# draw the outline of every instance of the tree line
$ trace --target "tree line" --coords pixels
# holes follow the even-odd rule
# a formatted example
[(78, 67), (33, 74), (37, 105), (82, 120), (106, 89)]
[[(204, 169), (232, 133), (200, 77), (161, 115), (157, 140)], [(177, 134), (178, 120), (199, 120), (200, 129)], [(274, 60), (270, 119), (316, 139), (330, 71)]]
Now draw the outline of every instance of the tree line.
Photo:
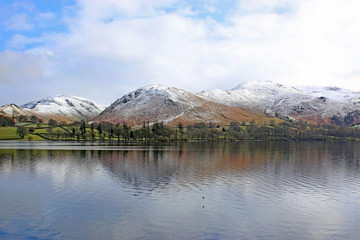
[(0, 126), (3, 127), (15, 126), (15, 122), (14, 119), (11, 118), (6, 116), (0, 115)]
[(273, 140), (278, 141), (289, 140), (293, 141), (312, 140), (341, 139), (347, 138), (350, 139), (356, 139), (360, 138), (360, 128), (356, 127), (340, 126), (332, 124), (326, 125), (311, 125), (303, 121), (283, 122), (276, 124), (273, 120), (268, 123), (262, 124), (256, 124), (254, 120), (249, 123), (231, 122), (230, 125), (222, 126), (212, 123), (197, 123), (185, 126), (180, 122), (176, 127), (168, 126), (162, 122), (158, 122), (151, 124), (144, 122), (140, 128), (134, 128), (126, 123), (119, 124), (113, 124), (109, 122), (105, 122), (88, 124), (85, 122), (77, 122), (71, 125), (67, 126), (58, 123), (49, 125), (47, 138), (55, 140), (103, 141), (142, 141), (157, 142), (180, 141), (225, 141), (258, 140), (264, 141)]
[[(164, 142), (171, 141), (228, 141), (251, 140), (291, 140), (295, 141), (308, 140), (345, 139), (356, 139), (360, 138), (360, 128), (346, 124), (340, 124), (338, 120), (334, 116), (331, 120), (331, 124), (323, 125), (311, 125), (304, 121), (285, 121), (277, 123), (273, 120), (267, 123), (257, 124), (254, 120), (248, 123), (244, 122), (232, 122), (224, 127), (214, 123), (207, 123), (203, 122), (192, 124), (185, 126), (181, 123), (174, 127), (166, 125), (164, 122), (156, 122), (152, 124), (148, 122), (144, 122), (140, 128), (134, 128), (126, 123), (113, 124), (109, 122), (89, 123), (82, 121), (69, 124), (50, 119), (47, 124), (43, 124), (43, 121), (34, 115), (29, 117), (20, 115), (16, 119), (4, 116), (0, 116), (0, 126), (4, 127), (17, 125), (15, 121), (33, 123), (30, 128), (26, 125), (18, 126), (16, 134), (23, 138), (28, 134), (35, 134), (47, 140), (67, 140), (90, 141), (147, 141), (151, 142), (156, 141)], [(352, 122), (346, 118), (346, 123)], [(36, 131), (40, 129), (47, 129), (44, 131)]]

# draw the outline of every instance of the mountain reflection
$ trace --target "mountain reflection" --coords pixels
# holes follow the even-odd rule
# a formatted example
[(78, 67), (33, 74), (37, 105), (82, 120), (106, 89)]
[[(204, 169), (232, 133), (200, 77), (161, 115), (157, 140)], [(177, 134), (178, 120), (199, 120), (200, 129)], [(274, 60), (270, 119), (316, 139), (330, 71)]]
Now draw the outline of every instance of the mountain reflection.
[(250, 142), (228, 143), (196, 143), (142, 146), (117, 146), (102, 144), (53, 142), (33, 143), (8, 143), (0, 143), (0, 224), (0, 233), (5, 232), (5, 239), (20, 239), (19, 235), (36, 239), (254, 239), (357, 239), (360, 234), (358, 216), (360, 193), (359, 169), (360, 153), (360, 142)]
[[(60, 184), (67, 180), (84, 181), (88, 178), (97, 174), (100, 169), (117, 181), (135, 189), (151, 191), (158, 188), (163, 188), (175, 181), (185, 186), (189, 186), (207, 182), (225, 177), (238, 176), (250, 170), (263, 169), (271, 165), (275, 172), (285, 169), (293, 174), (295, 178), (312, 171), (319, 171), (321, 165), (328, 164), (344, 164), (358, 169), (360, 156), (358, 143), (347, 142), (320, 143), (322, 142), (307, 143), (271, 142), (266, 143), (260, 142), (245, 142), (243, 143), (194, 143), (163, 146), (145, 146), (138, 148), (124, 148), (120, 147), (109, 150), (104, 149), (96, 150), (83, 150), (80, 145), (77, 150), (48, 150), (28, 149), (18, 150), (6, 149), (0, 150), (0, 172), (12, 174), (20, 171), (38, 175), (45, 174), (51, 174), (55, 183)], [(338, 160), (346, 158), (346, 162)]]
[(113, 177), (135, 188), (151, 190), (164, 187), (174, 181), (181, 182), (185, 185), (207, 182), (212, 178), (216, 178), (222, 175), (230, 172), (246, 170), (246, 169), (266, 164), (267, 161), (272, 161), (279, 158), (279, 154), (265, 147), (260, 151), (251, 151), (252, 148), (246, 145), (235, 145), (231, 146), (227, 144), (200, 144), (195, 146), (190, 144), (183, 144), (166, 148), (151, 148), (140, 151), (103, 151), (101, 154), (101, 162), (105, 168), (110, 172)]

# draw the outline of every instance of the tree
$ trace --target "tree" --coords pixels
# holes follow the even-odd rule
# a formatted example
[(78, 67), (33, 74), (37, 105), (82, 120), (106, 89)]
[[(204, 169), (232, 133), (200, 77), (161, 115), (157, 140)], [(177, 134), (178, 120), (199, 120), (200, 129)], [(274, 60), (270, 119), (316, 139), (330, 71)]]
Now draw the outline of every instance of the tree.
[(98, 126), (98, 130), (100, 134), (100, 136), (102, 132), (106, 132), (109, 137), (109, 141), (110, 140), (114, 137), (114, 127), (112, 123), (107, 121), (102, 121), (104, 122), (100, 122)]
[(32, 123), (38, 123), (40, 120), (37, 116), (33, 115), (31, 115), (30, 120)]
[(122, 132), (121, 131), (119, 124), (117, 124), (115, 128), (114, 133), (117, 137), (118, 141), (120, 141), (120, 137)]
[(114, 134), (114, 130), (111, 126), (109, 134), (109, 140), (111, 140), (113, 138)]
[(48, 124), (50, 127), (53, 127), (57, 125), (57, 121), (53, 119), (49, 119)]
[(15, 126), (15, 123), (13, 119), (9, 117), (3, 116), (0, 115), (0, 126), (4, 127), (11, 126)]
[(28, 117), (24, 115), (19, 115), (18, 117), (18, 121), (21, 122), (27, 122), (28, 121)]
[(46, 130), (48, 134), (49, 134), (52, 139), (53, 135), (54, 131), (53, 133), (53, 127), (48, 127), (50, 128), (46, 128), (48, 129)]
[(61, 134), (62, 136), (62, 131), (61, 131), (58, 129), (56, 129), (54, 135), (55, 133), (55, 138), (59, 141)]
[(16, 135), (17, 133), (21, 138), (25, 138), (24, 137), (27, 133), (27, 129), (23, 126), (18, 126), (16, 131)]
[(43, 123), (43, 120), (41, 119), (39, 119), (37, 123), (36, 122), (37, 127), (41, 127), (41, 123)]
[(86, 140), (86, 125), (85, 121), (83, 121), (80, 127), (80, 131), (82, 139)]
[(102, 128), (101, 124), (98, 124), (97, 128), (96, 128), (100, 137), (101, 133), (102, 135)]
[(246, 132), (238, 122), (231, 122), (230, 124), (230, 128), (228, 129), (228, 133), (230, 138), (236, 140), (241, 140), (245, 138)]
[(130, 140), (130, 133), (131, 127), (129, 126), (124, 122), (123, 125), (123, 136), (125, 140)]
[(76, 133), (76, 132), (75, 128), (72, 128), (71, 137), (74, 138)]
[(94, 125), (93, 123), (90, 125), (91, 129), (91, 138), (93, 142), (95, 139)]

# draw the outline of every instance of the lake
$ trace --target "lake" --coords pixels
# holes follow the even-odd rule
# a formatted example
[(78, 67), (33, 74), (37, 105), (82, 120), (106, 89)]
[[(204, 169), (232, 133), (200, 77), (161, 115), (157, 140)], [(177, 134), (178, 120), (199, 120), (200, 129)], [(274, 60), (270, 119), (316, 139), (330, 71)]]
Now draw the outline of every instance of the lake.
[(0, 142), (0, 239), (277, 239), (360, 239), (360, 142), (257, 142), (223, 143), (192, 143), (160, 145), (137, 145), (123, 146), (66, 142)]

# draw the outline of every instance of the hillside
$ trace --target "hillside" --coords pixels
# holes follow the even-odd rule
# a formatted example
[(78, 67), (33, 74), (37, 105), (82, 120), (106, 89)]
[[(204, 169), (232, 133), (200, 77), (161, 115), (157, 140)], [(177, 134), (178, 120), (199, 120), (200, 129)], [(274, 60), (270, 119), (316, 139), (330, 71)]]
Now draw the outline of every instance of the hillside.
[(198, 95), (181, 89), (159, 85), (150, 85), (136, 90), (125, 95), (117, 100), (107, 108), (98, 116), (91, 120), (96, 122), (107, 121), (114, 123), (121, 123), (125, 122), (133, 126), (140, 126), (145, 122), (158, 122), (162, 121), (169, 125), (176, 125), (180, 122), (185, 125), (201, 122), (211, 122), (219, 124), (227, 124), (233, 121), (248, 121), (255, 120), (262, 121), (269, 120), (263, 113), (257, 113), (237, 107), (230, 106), (205, 100), (205, 99)]
[(252, 111), (265, 113), (271, 116), (275, 116), (286, 119), (304, 120), (313, 123), (330, 123), (334, 115), (342, 121), (347, 117), (354, 118), (353, 123), (359, 123), (358, 111), (360, 110), (360, 93), (354, 91), (333, 87), (292, 87), (267, 81), (265, 82), (245, 82), (230, 90), (221, 90), (205, 91), (197, 94), (209, 101), (247, 109)]
[(32, 112), (30, 111), (28, 111), (20, 107), (15, 104), (6, 104), (0, 108), (0, 114), (3, 115), (10, 117), (18, 117), (19, 115), (30, 116), (32, 115)]
[(81, 97), (71, 96), (58, 95), (54, 97), (50, 97), (35, 101), (30, 102), (21, 106), (25, 110), (32, 113), (36, 114), (46, 119), (50, 119), (51, 118), (58, 121), (74, 121), (87, 120), (93, 117), (98, 115), (105, 107), (92, 101)]
[(242, 83), (230, 90), (220, 90), (204, 91), (196, 94), (181, 89), (159, 85), (151, 85), (140, 88), (125, 95), (115, 101), (107, 108), (90, 100), (80, 97), (59, 95), (54, 97), (50, 97), (35, 101), (19, 106), (11, 103), (0, 108), (0, 114), (12, 117), (23, 115), (28, 116), (35, 115), (45, 121), (52, 119), (69, 122), (85, 120), (95, 122), (106, 121), (114, 123), (121, 123), (125, 122), (133, 126), (140, 126), (145, 122), (163, 122), (169, 125), (176, 125), (180, 122), (185, 125), (201, 122), (211, 122), (219, 124), (227, 124), (233, 121), (241, 122), (254, 120), (260, 123), (272, 119), (295, 120), (303, 120), (313, 124), (326, 124), (330, 123), (351, 125), (360, 123), (360, 92), (334, 87), (295, 87), (267, 81), (263, 82), (248, 82)]

